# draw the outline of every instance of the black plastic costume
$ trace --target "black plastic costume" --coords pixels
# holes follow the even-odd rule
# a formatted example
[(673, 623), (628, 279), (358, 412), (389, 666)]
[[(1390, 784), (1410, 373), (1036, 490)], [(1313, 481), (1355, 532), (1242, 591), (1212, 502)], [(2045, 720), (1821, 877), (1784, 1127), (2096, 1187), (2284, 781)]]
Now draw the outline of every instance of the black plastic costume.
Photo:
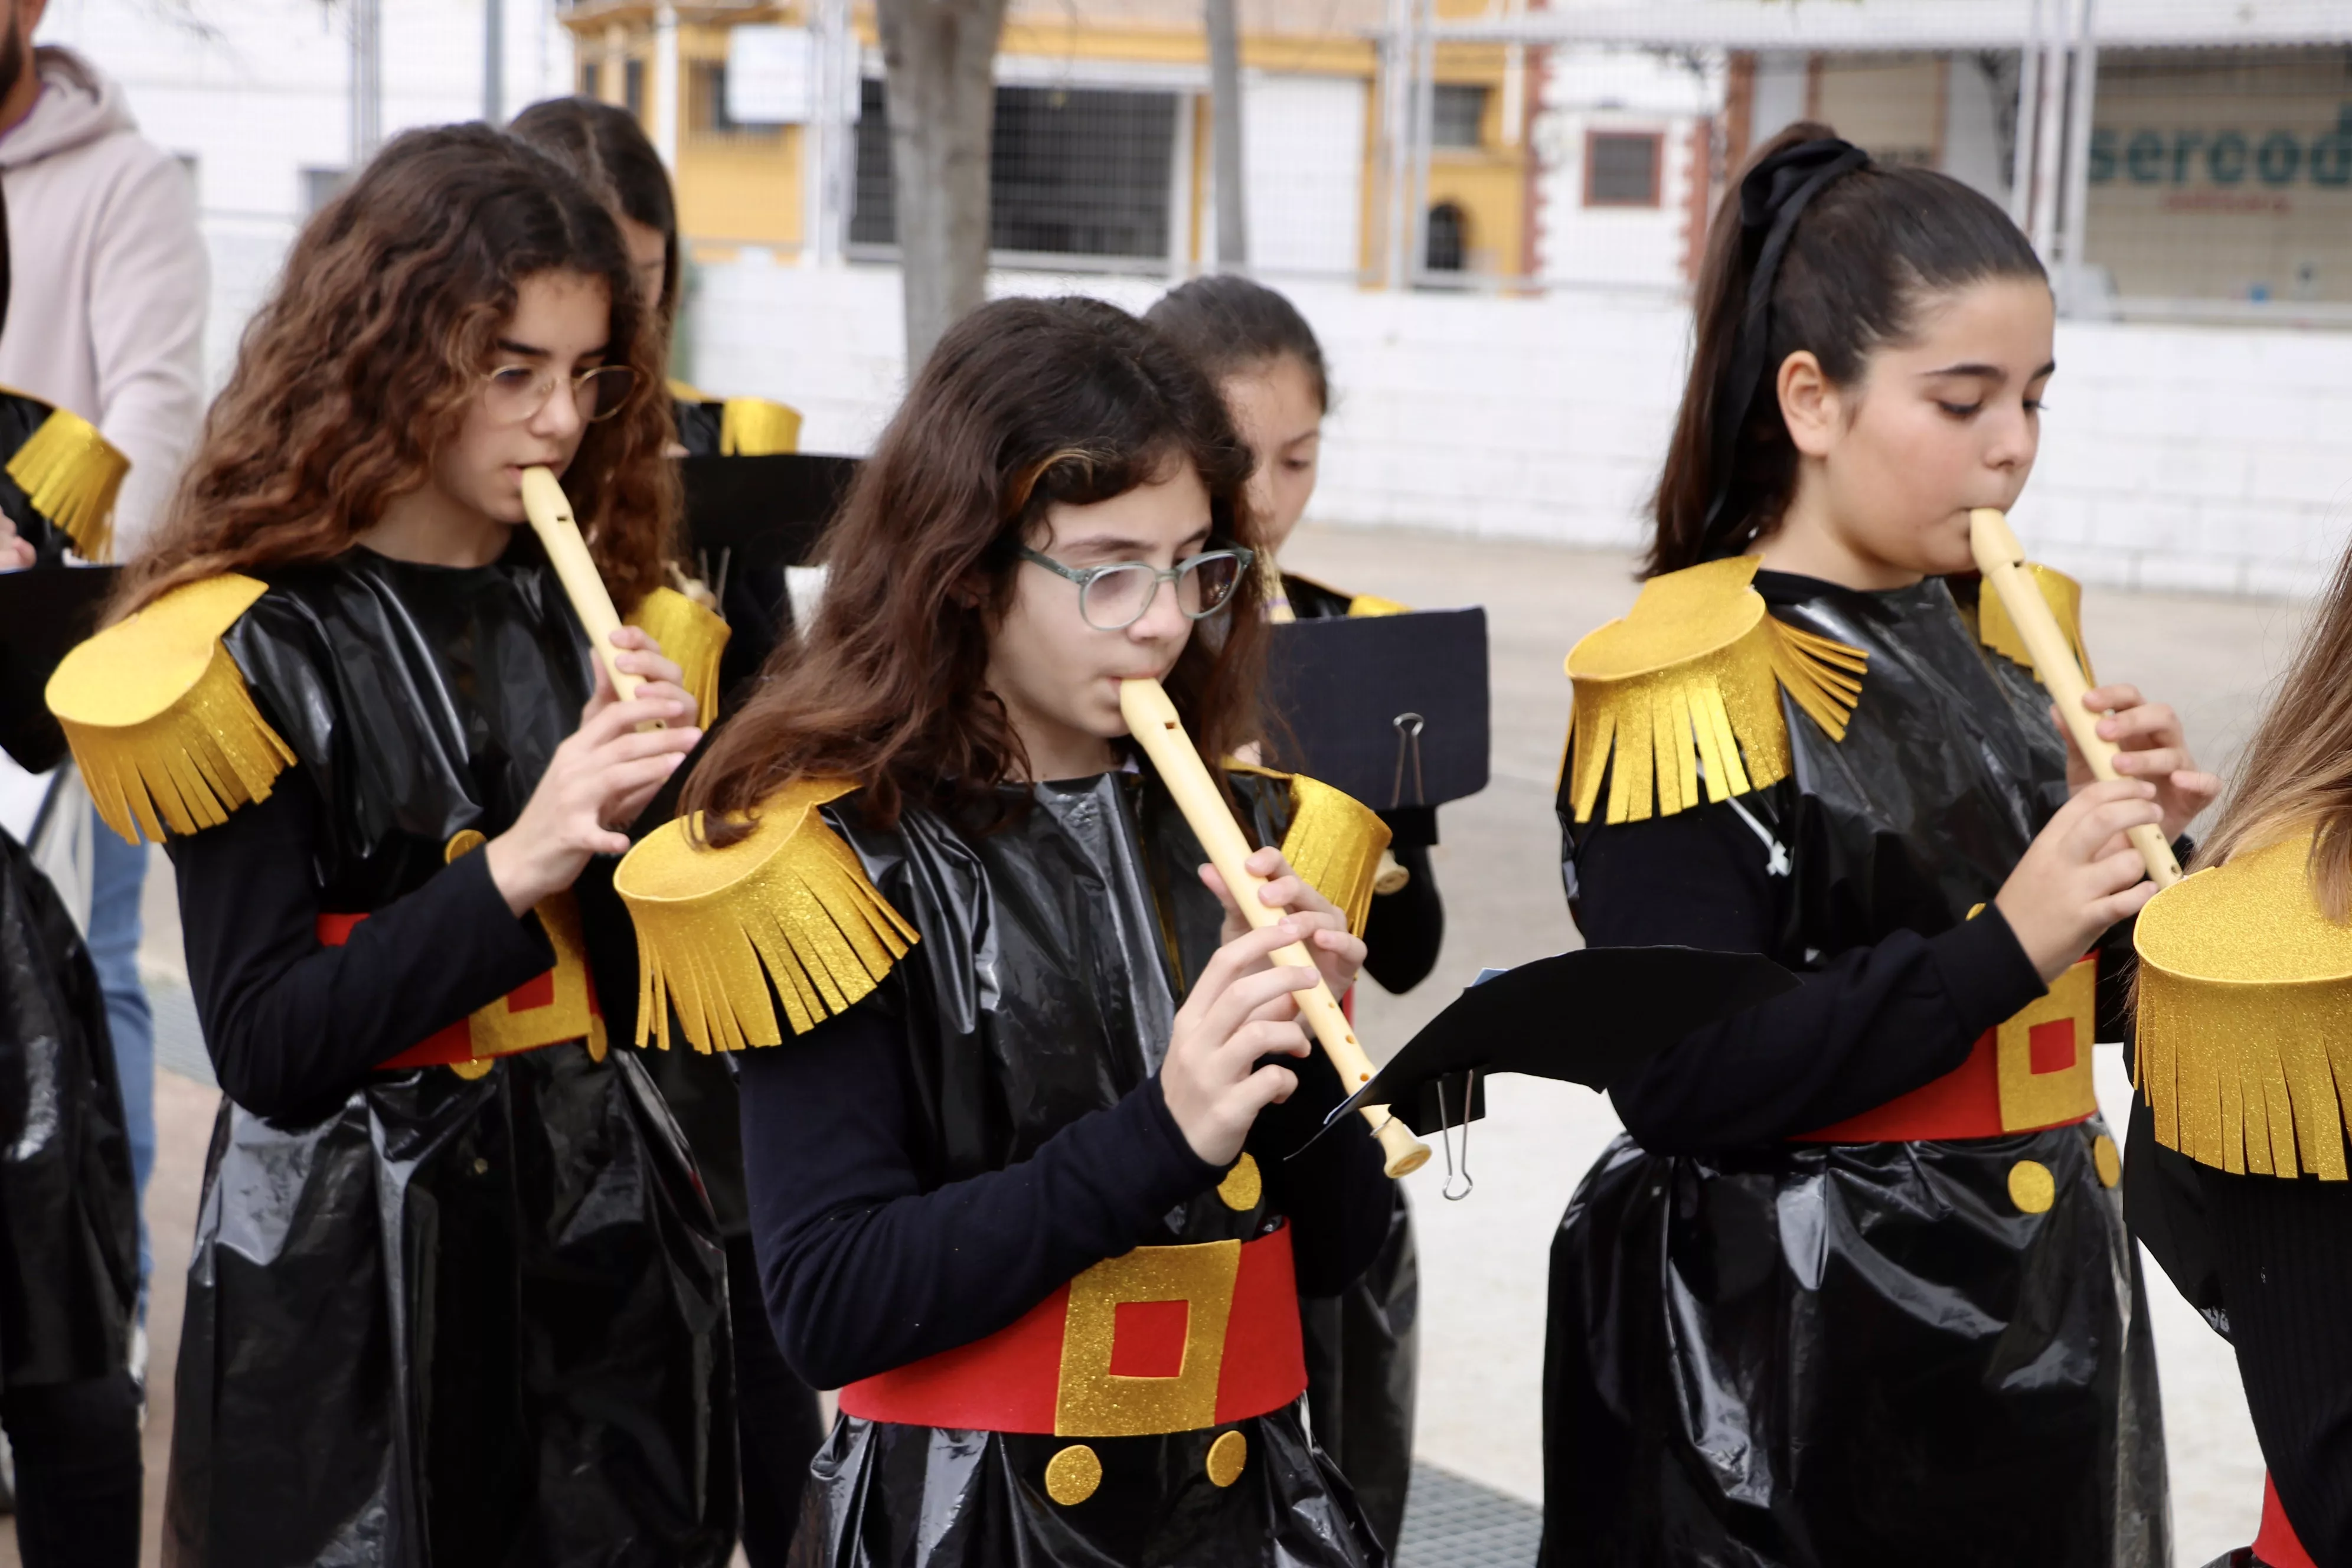
[[(1651, 812), (1645, 772), (1639, 809), (1615, 823), (1570, 786), (1591, 786), (1572, 754), (1561, 797), (1567, 883), (1579, 924), (1595, 946), (1665, 942), (1759, 951), (1809, 979), (1796, 992), (1685, 1041), (1612, 1091), (1629, 1128), (1585, 1177), (1553, 1246), (1548, 1360), (1546, 1563), (1818, 1568), (1861, 1563), (2118, 1568), (2168, 1561), (2166, 1489), (2155, 1366), (2135, 1251), (2123, 1229), (2112, 1149), (2098, 1120), (1955, 1142), (1792, 1142), (1956, 1071), (1976, 1037), (2039, 993), (2040, 982), (1988, 903), (2065, 793), (2064, 752), (2032, 671), (1982, 645), (1969, 582), (1868, 594), (1769, 572), (1755, 579), (1772, 620), (1868, 656), (1840, 740), (1785, 688), (1768, 688), (1786, 731), (1786, 775), (1732, 796)], [(2045, 1186), (2028, 1213), (2014, 1174), (2030, 1161)]]
[[(734, 1473), (722, 1253), (688, 1155), (638, 1063), (592, 1037), (450, 1066), (371, 1069), (526, 984), (556, 958), (555, 928), (509, 916), (463, 835), (495, 836), (514, 822), (592, 689), (588, 643), (534, 541), (520, 532), (502, 561), (476, 570), (401, 563), (357, 548), (330, 562), (266, 570), (267, 588), (228, 624), (203, 682), (204, 743), (216, 743), (239, 687), (293, 757), (257, 802), (228, 801), (221, 826), (173, 825), (170, 840), (189, 923), (192, 982), (224, 1087), (191, 1258), (167, 1517), (167, 1560), (184, 1564), (724, 1563), (733, 1537)], [(76, 655), (136, 666), (142, 635), (173, 613), (168, 597)], [(57, 702), (102, 806), (108, 802), (109, 744)], [(621, 920), (604, 862), (574, 889), (584, 922)], [(324, 946), (326, 919), (364, 915), (342, 947)]]
[[(797, 835), (845, 840), (866, 880), (918, 936), (866, 994), (743, 1061), (747, 1159), (769, 1306), (787, 1355), (812, 1379), (849, 1384), (990, 1336), (1072, 1277), (1056, 1259), (1090, 1250), (1078, 1267), (1144, 1247), (1262, 1237), (1288, 1217), (1302, 1284), (1335, 1288), (1365, 1265), (1383, 1235), (1390, 1197), (1372, 1141), (1335, 1136), (1286, 1165), (1340, 1093), (1321, 1055), (1298, 1064), (1299, 1091), (1259, 1118), (1247, 1144), (1262, 1180), (1242, 1202), (1186, 1152), (1176, 1185), (1145, 1205), (1139, 1232), (1080, 1242), (1101, 1224), (1039, 1196), (1077, 1137), (1113, 1125), (1146, 1129), (1164, 1168), (1171, 1131), (1155, 1078), (1184, 988), (1217, 946), (1222, 911), (1192, 873), (1203, 857), (1189, 828), (1150, 773), (1128, 773), (1038, 786), (998, 832), (961, 832), (928, 809), (911, 809), (887, 830), (866, 821), (856, 795), (832, 799)], [(808, 1568), (992, 1568), (996, 1565), (1171, 1563), (1374, 1568), (1385, 1560), (1293, 1402), (1257, 1417), (1165, 1435), (1087, 1437), (1101, 1469), (1089, 1496), (1058, 1501), (1048, 1466), (1069, 1438), (843, 1417), (816, 1462), (793, 1556)], [(840, 1144), (845, 1121), (812, 1110), (820, 1059), (858, 1076), (848, 1102), (899, 1129), (876, 1187), (835, 1194), (844, 1169), (873, 1170), (882, 1152)], [(1234, 780), (1264, 842), (1282, 842), (1289, 810), (1282, 780), (1248, 774)], [(699, 929), (657, 932), (626, 865), (620, 877), (650, 950), (689, 962), (715, 951)], [(1239, 1479), (1213, 1483), (1212, 1446), (1238, 1432), (1247, 1443)], [(1027, 1204), (1044, 1206), (1007, 1231), (982, 1218)], [(856, 919), (831, 904), (822, 932)], [(1109, 1184), (1078, 1176), (1068, 1190), (1097, 1194)], [(982, 1282), (959, 1291), (949, 1283), (960, 1268)], [(1115, 1141), (1103, 1171), (1129, 1168)]]

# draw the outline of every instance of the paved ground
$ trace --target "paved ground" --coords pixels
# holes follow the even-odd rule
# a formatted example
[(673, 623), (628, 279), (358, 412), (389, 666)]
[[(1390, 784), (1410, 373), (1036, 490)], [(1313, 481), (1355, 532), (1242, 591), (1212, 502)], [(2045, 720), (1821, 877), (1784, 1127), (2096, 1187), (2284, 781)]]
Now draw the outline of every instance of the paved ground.
[[(1404, 1568), (1523, 1563), (1531, 1557), (1531, 1512), (1499, 1497), (1540, 1501), (1539, 1384), (1545, 1259), (1552, 1228), (1578, 1179), (1617, 1125), (1603, 1099), (1575, 1088), (1516, 1078), (1497, 1086), (1469, 1150), (1477, 1189), (1465, 1202), (1444, 1202), (1438, 1164), (1412, 1178), (1423, 1246), (1424, 1352), (1420, 1452), (1430, 1465), (1407, 1535)], [(1550, 802), (1570, 697), (1559, 663), (1574, 637), (1624, 610), (1634, 592), (1628, 558), (1538, 546), (1415, 535), (1307, 530), (1294, 544), (1286, 563), (1334, 583), (1429, 607), (1479, 603), (1489, 608), (1495, 693), (1494, 782), (1482, 796), (1447, 808), (1436, 866), (1449, 898), (1450, 936), (1437, 973), (1411, 995), (1394, 999), (1368, 987), (1360, 1023), (1369, 1042), (1399, 1044), (1484, 966), (1520, 963), (1576, 943), (1558, 885)], [(2267, 603), (2093, 591), (2085, 611), (2086, 633), (2104, 674), (2135, 679), (2182, 708), (2203, 756), (2221, 763), (2233, 751), (2302, 624), (2294, 609)], [(2151, 1269), (2181, 1568), (2252, 1539), (2262, 1471), (2229, 1352)], [(184, 1069), (159, 1074), (161, 1153), (149, 1203), (155, 1248), (147, 1562), (154, 1563), (185, 1259), (215, 1097)], [(185, 1005), (168, 874), (151, 880), (149, 958), (165, 1010)], [(2101, 1058), (2103, 1100), (2119, 1108), (2126, 1092), (2114, 1052)], [(13, 1531), (0, 1531), (0, 1568), (15, 1565)]]

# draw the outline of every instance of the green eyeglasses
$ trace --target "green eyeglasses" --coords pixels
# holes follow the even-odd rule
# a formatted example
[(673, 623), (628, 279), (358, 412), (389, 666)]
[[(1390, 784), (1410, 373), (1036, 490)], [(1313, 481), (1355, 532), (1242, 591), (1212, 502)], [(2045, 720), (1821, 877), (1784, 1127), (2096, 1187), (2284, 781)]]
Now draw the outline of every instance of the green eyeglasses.
[(1075, 570), (1026, 545), (1018, 551), (1019, 558), (1046, 569), (1078, 585), (1082, 616), (1090, 626), (1102, 631), (1120, 631), (1139, 622), (1150, 609), (1162, 583), (1174, 583), (1180, 606), (1188, 618), (1197, 621), (1214, 614), (1227, 603), (1255, 559), (1253, 551), (1236, 546), (1196, 553), (1165, 571), (1142, 562), (1126, 562)]

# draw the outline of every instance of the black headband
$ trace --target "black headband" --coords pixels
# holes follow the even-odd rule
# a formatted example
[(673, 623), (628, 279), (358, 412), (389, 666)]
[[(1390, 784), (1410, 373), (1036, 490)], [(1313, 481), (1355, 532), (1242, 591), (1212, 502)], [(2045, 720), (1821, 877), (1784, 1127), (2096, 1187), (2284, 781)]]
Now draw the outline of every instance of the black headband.
[(1710, 555), (1728, 521), (1722, 516), (1729, 496), (1739, 437), (1764, 371), (1771, 319), (1770, 300), (1779, 268), (1801, 215), (1815, 196), (1835, 180), (1870, 162), (1864, 151), (1841, 139), (1826, 138), (1789, 146), (1759, 163), (1742, 180), (1739, 195), (1740, 243), (1744, 248), (1762, 234), (1750, 277), (1738, 341), (1727, 377), (1717, 386), (1711, 447), (1716, 483), (1701, 529), (1702, 558)]

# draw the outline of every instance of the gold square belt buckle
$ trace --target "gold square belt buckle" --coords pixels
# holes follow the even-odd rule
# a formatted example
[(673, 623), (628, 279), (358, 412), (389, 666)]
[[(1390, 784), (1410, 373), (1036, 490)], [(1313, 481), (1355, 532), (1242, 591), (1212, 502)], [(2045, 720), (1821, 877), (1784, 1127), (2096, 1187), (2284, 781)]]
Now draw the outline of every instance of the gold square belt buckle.
[(1060, 1436), (1130, 1436), (1196, 1430), (1213, 1425), (1221, 1365), (1242, 1243), (1229, 1240), (1187, 1246), (1143, 1247), (1089, 1268), (1071, 1282), (1059, 1372), (1055, 1431)]
[(2042, 1128), (2078, 1120), (2097, 1110), (2092, 1054), (2095, 1026), (2096, 959), (2088, 957), (2076, 963), (2053, 982), (2046, 994), (1996, 1027), (1999, 1100), (2002, 1128), (2011, 1131)]

